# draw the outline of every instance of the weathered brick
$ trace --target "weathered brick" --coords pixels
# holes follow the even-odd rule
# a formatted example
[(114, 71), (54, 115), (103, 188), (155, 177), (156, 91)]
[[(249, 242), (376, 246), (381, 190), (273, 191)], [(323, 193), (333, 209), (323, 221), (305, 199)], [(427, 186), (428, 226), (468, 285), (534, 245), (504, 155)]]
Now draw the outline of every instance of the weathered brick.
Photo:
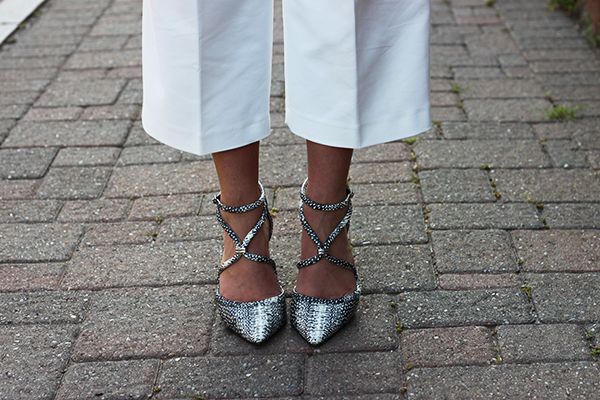
[(90, 292), (75, 291), (71, 292), (59, 291), (52, 291), (42, 292), (26, 292), (4, 293), (0, 294), (0, 324), (58, 323), (62, 324), (75, 323), (81, 323), (87, 311), (90, 297)]
[(110, 168), (96, 167), (84, 167), (82, 168), (51, 168), (44, 179), (38, 191), (38, 197), (43, 198), (72, 199), (91, 199), (99, 197), (102, 192), (111, 172)]
[(0, 292), (36, 291), (37, 290), (56, 290), (64, 272), (64, 265), (56, 263), (39, 263), (37, 264), (16, 264), (0, 265)]
[(572, 228), (579, 229), (583, 228), (600, 229), (600, 205), (596, 203), (567, 203), (563, 204), (545, 204), (543, 213), (546, 219), (546, 223), (552, 228)]
[(100, 289), (114, 287), (125, 287), (143, 285), (169, 285), (189, 283), (214, 283), (217, 277), (217, 268), (221, 256), (220, 252), (221, 242), (213, 240), (195, 242), (166, 243), (158, 246), (152, 244), (91, 247), (83, 247), (74, 253), (72, 260), (68, 262), (69, 268), (60, 287), (76, 289)]
[(367, 208), (363, 207), (356, 207), (353, 212), (352, 227), (349, 233), (351, 242), (356, 245), (400, 243), (409, 244), (426, 243), (428, 239), (425, 230), (425, 226), (424, 219), (421, 207), (417, 205), (403, 205), (401, 206), (375, 206)]
[(423, 194), (424, 203), (455, 202), (493, 202), (496, 200), (493, 194), (487, 174), (484, 171), (476, 170), (439, 169), (435, 170), (422, 171), (418, 175), (419, 181)]
[(51, 84), (42, 95), (35, 104), (36, 106), (47, 107), (51, 107), (80, 105), (84, 106), (91, 105), (95, 105), (112, 104), (118, 97), (125, 84), (125, 80), (97, 80), (95, 81), (61, 82), (56, 81)]
[(34, 149), (0, 149), (0, 178), (6, 179), (39, 178), (43, 176), (51, 163), (57, 152), (57, 148), (36, 148)]
[(522, 262), (522, 270), (529, 272), (585, 272), (600, 271), (600, 266), (597, 261), (600, 257), (600, 232), (593, 230), (550, 230), (546, 231), (515, 231), (511, 232), (519, 258)]
[(505, 232), (500, 230), (487, 230), (485, 231), (435, 231), (431, 233), (436, 262), (435, 266), (436, 270), (442, 273), (465, 272), (516, 272), (518, 268), (516, 256), (512, 247), (509, 235)]
[(401, 338), (402, 355), (404, 364), (413, 367), (437, 367), (457, 365), (487, 365), (494, 356), (491, 330), (485, 327), (475, 326), (466, 327), (437, 328), (429, 329), (411, 329), (402, 331)]
[(429, 224), (432, 229), (517, 229), (521, 228), (538, 229), (544, 226), (541, 221), (538, 212), (533, 204), (514, 204), (506, 203), (504, 204), (431, 204), (427, 207), (432, 210), (429, 216)]
[(51, 165), (54, 167), (74, 167), (97, 166), (111, 166), (115, 164), (121, 150), (116, 147), (70, 147), (61, 149)]
[(594, 171), (584, 170), (546, 169), (533, 170), (525, 169), (517, 170), (493, 170), (490, 175), (496, 181), (503, 198), (512, 201), (520, 202), (529, 199), (536, 202), (579, 202), (596, 200), (600, 189), (600, 181)]
[(160, 360), (134, 360), (132, 361), (110, 362), (100, 362), (71, 365), (67, 370), (56, 397), (57, 400), (76, 400), (84, 398), (88, 399), (128, 398), (135, 399), (150, 398), (153, 394), (153, 387), (156, 374), (157, 376)]
[(166, 196), (144, 197), (135, 200), (133, 207), (129, 216), (129, 220), (154, 220), (157, 218), (165, 218), (189, 216), (197, 215), (199, 211), (202, 196), (194, 195), (175, 195), (173, 196)]
[(157, 383), (163, 389), (154, 396), (159, 400), (179, 398), (183, 395), (190, 394), (213, 398), (268, 397), (282, 398), (286, 396), (296, 396), (303, 392), (304, 360), (302, 355), (290, 354), (286, 355), (267, 355), (231, 357), (175, 358), (164, 362)]
[(600, 387), (600, 367), (590, 362), (571, 362), (567, 363), (543, 363), (531, 365), (513, 365), (479, 366), (416, 369), (409, 372), (406, 378), (408, 385), (407, 395), (412, 399), (442, 400), (452, 396), (456, 398), (552, 398), (571, 398), (584, 399), (593, 398), (597, 393)]
[(594, 273), (565, 274), (561, 273), (533, 274), (527, 273), (524, 280), (532, 287), (531, 294), (537, 312), (542, 323), (573, 322), (590, 322), (597, 321), (600, 317), (600, 274)]
[(210, 323), (213, 319), (214, 309), (214, 287), (177, 287), (127, 289), (105, 291), (95, 296), (92, 305), (74, 349), (72, 359), (77, 362), (92, 361), (118, 360), (136, 358), (151, 358), (181, 356), (195, 356), (204, 354), (207, 350), (210, 330)]
[[(72, 122), (46, 122), (42, 123), (34, 122), (20, 122), (12, 130), (2, 145), (2, 147), (59, 146), (92, 146), (105, 145), (120, 146), (124, 142), (131, 124), (129, 121), (74, 121)], [(102, 131), (102, 136), (97, 133)]]
[(530, 140), (500, 140), (496, 141), (484, 140), (452, 141), (434, 141), (430, 140), (417, 142), (413, 147), (420, 167), (425, 169), (446, 168), (478, 168), (486, 165), (492, 168), (512, 168), (516, 167), (527, 168), (540, 168), (552, 166), (551, 160), (543, 151), (538, 141)]
[(377, 352), (373, 353), (356, 353), (321, 355), (316, 355), (308, 359), (305, 392), (314, 395), (342, 395), (366, 393), (396, 393), (399, 389), (399, 362), (397, 354), (393, 352)]
[(56, 224), (0, 224), (0, 259), (0, 263), (13, 262), (28, 262), (61, 261), (68, 260), (73, 252), (83, 232), (81, 227), (76, 225)]
[(141, 164), (174, 163), (179, 162), (182, 156), (182, 152), (174, 148), (163, 145), (150, 145), (148, 146), (137, 146), (124, 148), (117, 163), (118, 166)]
[(200, 161), (201, 162), (130, 166), (114, 169), (104, 194), (107, 197), (136, 197), (154, 195), (165, 195), (214, 191), (218, 188), (216, 171), (212, 162)]
[(499, 347), (503, 362), (508, 363), (576, 361), (592, 360), (585, 338), (584, 331), (580, 325), (566, 324), (549, 324), (547, 325), (506, 325), (497, 327), (497, 335)]
[(536, 122), (545, 120), (544, 110), (550, 106), (549, 100), (536, 98), (537, 99), (491, 99), (465, 100), (463, 103), (470, 121), (489, 121), (512, 122)]
[(45, 399), (53, 399), (62, 378), (61, 370), (66, 368), (71, 350), (78, 333), (78, 328), (73, 326), (49, 325), (24, 325), (20, 326), (0, 326), (0, 350), (3, 355), (2, 366), (3, 372), (0, 376), (0, 388), (4, 398), (14, 400)]
[(513, 273), (493, 274), (485, 274), (478, 273), (474, 274), (443, 274), (438, 276), (440, 287), (445, 290), (462, 290), (485, 289), (492, 289), (514, 287), (520, 287), (523, 283), (523, 282), (519, 275)]
[(58, 218), (58, 221), (65, 222), (115, 222), (125, 219), (130, 208), (130, 201), (123, 199), (99, 199), (90, 201), (69, 201), (65, 203)]
[(158, 223), (152, 222), (124, 222), (122, 223), (109, 224), (109, 223), (96, 224), (86, 227), (86, 231), (81, 243), (82, 246), (112, 246), (124, 244), (140, 244), (151, 243), (159, 229)]
[(79, 107), (58, 107), (56, 108), (32, 108), (23, 116), (22, 121), (45, 121), (68, 120), (76, 120), (83, 110)]
[(351, 164), (349, 172), (349, 178), (351, 183), (381, 183), (404, 182), (408, 182), (412, 180), (411, 174), (412, 168), (412, 162), (388, 162), (386, 163), (367, 163)]
[(507, 288), (503, 289), (456, 291), (439, 290), (423, 292), (407, 292), (400, 295), (396, 305), (399, 321), (407, 328), (415, 328), (472, 325), (492, 325), (512, 323), (525, 323), (532, 322), (534, 318), (534, 310), (526, 294), (518, 288)]
[(55, 201), (31, 200), (8, 200), (4, 201), (0, 201), (0, 223), (33, 222), (50, 222), (55, 219), (61, 206), (61, 202)]

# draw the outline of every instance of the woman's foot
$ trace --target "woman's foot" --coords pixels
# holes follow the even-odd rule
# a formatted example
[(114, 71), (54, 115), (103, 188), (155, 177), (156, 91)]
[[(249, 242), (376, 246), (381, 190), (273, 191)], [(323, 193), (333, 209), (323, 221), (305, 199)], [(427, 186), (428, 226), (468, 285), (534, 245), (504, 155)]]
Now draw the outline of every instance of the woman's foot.
[[(296, 291), (301, 294), (322, 299), (337, 299), (353, 293), (357, 289), (354, 272), (347, 268), (334, 264), (324, 258), (316, 263), (299, 269)], [(347, 207), (334, 211), (325, 211), (315, 210), (305, 205), (303, 209), (307, 221), (323, 244), (344, 217), (347, 211)], [(333, 257), (346, 261), (353, 264), (354, 260), (351, 247), (348, 240), (346, 227), (344, 228), (331, 244), (330, 253)], [(315, 244), (303, 229), (301, 243), (301, 259), (305, 260), (317, 255), (318, 250)], [(311, 200), (315, 201), (308, 192), (307, 195)]]
[[(245, 257), (241, 258), (222, 272), (220, 276), (219, 287), (220, 294), (228, 300), (239, 302), (252, 302), (277, 296), (282, 293), (274, 271), (269, 264), (252, 261)], [(255, 226), (264, 208), (260, 206), (256, 209), (243, 213), (228, 213), (222, 210), (222, 217), (230, 226), (242, 242), (249, 231)], [(267, 218), (261, 228), (250, 242), (246, 251), (250, 253), (269, 257), (269, 218)], [(236, 252), (236, 246), (227, 233), (223, 235), (224, 249), (222, 262), (234, 256)]]

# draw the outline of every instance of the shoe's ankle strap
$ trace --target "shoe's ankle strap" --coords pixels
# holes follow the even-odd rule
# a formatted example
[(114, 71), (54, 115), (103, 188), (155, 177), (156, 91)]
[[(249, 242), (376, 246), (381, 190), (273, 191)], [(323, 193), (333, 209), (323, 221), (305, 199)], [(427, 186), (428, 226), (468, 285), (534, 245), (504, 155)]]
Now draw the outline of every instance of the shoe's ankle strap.
[(348, 206), (354, 194), (347, 186), (346, 192), (347, 194), (346, 199), (341, 202), (333, 204), (323, 204), (317, 203), (309, 199), (306, 195), (306, 189), (308, 181), (308, 177), (304, 182), (301, 189), (300, 194), (302, 201), (310, 207), (316, 210), (323, 211), (336, 211)]
[(221, 202), (221, 192), (213, 199), (213, 203), (217, 205), (218, 208), (226, 212), (231, 213), (244, 213), (252, 210), (257, 208), (261, 205), (266, 202), (266, 198), (264, 189), (261, 183), (258, 183), (260, 190), (260, 195), (259, 199), (252, 203), (247, 205), (237, 207), (227, 206)]

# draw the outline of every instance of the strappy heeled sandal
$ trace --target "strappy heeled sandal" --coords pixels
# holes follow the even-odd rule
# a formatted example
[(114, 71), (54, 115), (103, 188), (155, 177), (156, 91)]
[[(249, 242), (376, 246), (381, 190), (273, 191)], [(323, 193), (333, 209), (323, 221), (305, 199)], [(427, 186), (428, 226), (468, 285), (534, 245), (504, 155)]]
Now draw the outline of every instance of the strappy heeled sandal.
[[(217, 281), (216, 302), (221, 317), (229, 328), (248, 341), (257, 344), (263, 342), (286, 323), (286, 306), (284, 292), (280, 285), (281, 293), (277, 296), (258, 301), (248, 302), (237, 302), (226, 299), (219, 293), (219, 281)], [(222, 272), (243, 257), (256, 262), (270, 264), (277, 275), (276, 264), (271, 258), (246, 252), (247, 246), (261, 228), (267, 218), (269, 219), (269, 241), (273, 230), (273, 221), (269, 212), (264, 190), (259, 182), (261, 193), (260, 199), (251, 204), (239, 207), (232, 207), (224, 205), (220, 199), (220, 193), (212, 200), (217, 206), (217, 218), (223, 229), (233, 241), (236, 247), (235, 255), (221, 264), (219, 271), (219, 277)], [(263, 209), (260, 219), (248, 233), (242, 242), (221, 215), (221, 210), (230, 213), (244, 213), (256, 209), (262, 205)]]
[[(347, 196), (344, 201), (334, 204), (319, 204), (309, 199), (306, 195), (307, 178), (304, 182), (300, 193), (301, 199), (299, 210), (300, 219), (304, 229), (317, 247), (318, 254), (308, 259), (302, 260), (296, 264), (299, 269), (314, 264), (324, 258), (334, 264), (352, 270), (355, 276), (357, 289), (349, 295), (336, 299), (322, 299), (304, 295), (293, 291), (291, 305), (291, 322), (294, 327), (306, 341), (313, 345), (319, 344), (327, 340), (351, 320), (357, 309), (361, 290), (359, 284), (355, 266), (347, 261), (333, 257), (329, 252), (331, 245), (342, 229), (349, 229), (349, 222), (352, 211), (351, 199), (354, 195), (351, 190), (347, 188)], [(303, 209), (304, 203), (315, 210), (326, 211), (334, 211), (349, 207), (343, 219), (329, 236), (325, 243), (321, 242), (317, 235), (306, 220)]]

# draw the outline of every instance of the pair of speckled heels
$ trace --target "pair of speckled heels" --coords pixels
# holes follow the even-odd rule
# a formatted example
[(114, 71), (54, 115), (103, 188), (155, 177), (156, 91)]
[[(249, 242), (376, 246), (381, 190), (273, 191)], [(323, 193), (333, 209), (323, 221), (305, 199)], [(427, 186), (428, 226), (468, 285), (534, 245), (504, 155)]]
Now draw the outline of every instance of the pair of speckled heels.
[[(294, 289), (290, 308), (292, 325), (306, 341), (313, 345), (317, 345), (327, 340), (352, 319), (358, 306), (360, 291), (355, 267), (351, 263), (336, 258), (329, 254), (330, 246), (343, 229), (347, 229), (352, 211), (351, 201), (353, 194), (348, 188), (346, 199), (340, 203), (324, 205), (312, 201), (305, 195), (307, 179), (302, 186), (299, 213), (302, 226), (318, 248), (318, 254), (297, 264), (298, 269), (314, 264), (324, 258), (335, 264), (353, 271), (357, 282), (357, 288), (353, 293), (338, 299), (322, 299), (300, 294)], [(222, 297), (217, 284), (216, 302), (221, 317), (228, 327), (250, 342), (258, 344), (266, 340), (286, 323), (286, 306), (284, 293), (281, 287), (281, 293), (277, 296), (254, 302), (235, 302)], [(240, 207), (229, 207), (220, 202), (220, 194), (213, 200), (217, 207), (217, 218), (223, 228), (233, 241), (236, 247), (236, 254), (221, 264), (219, 274), (242, 257), (271, 265), (277, 275), (275, 262), (270, 258), (246, 252), (248, 245), (267, 219), (270, 223), (269, 240), (272, 233), (272, 220), (268, 207), (263, 187), (260, 183), (261, 197), (254, 203)], [(317, 235), (306, 220), (303, 209), (304, 204), (319, 211), (334, 211), (348, 207), (344, 217), (325, 242), (321, 242)], [(221, 212), (243, 213), (260, 207), (264, 207), (259, 220), (242, 241), (222, 218)]]

